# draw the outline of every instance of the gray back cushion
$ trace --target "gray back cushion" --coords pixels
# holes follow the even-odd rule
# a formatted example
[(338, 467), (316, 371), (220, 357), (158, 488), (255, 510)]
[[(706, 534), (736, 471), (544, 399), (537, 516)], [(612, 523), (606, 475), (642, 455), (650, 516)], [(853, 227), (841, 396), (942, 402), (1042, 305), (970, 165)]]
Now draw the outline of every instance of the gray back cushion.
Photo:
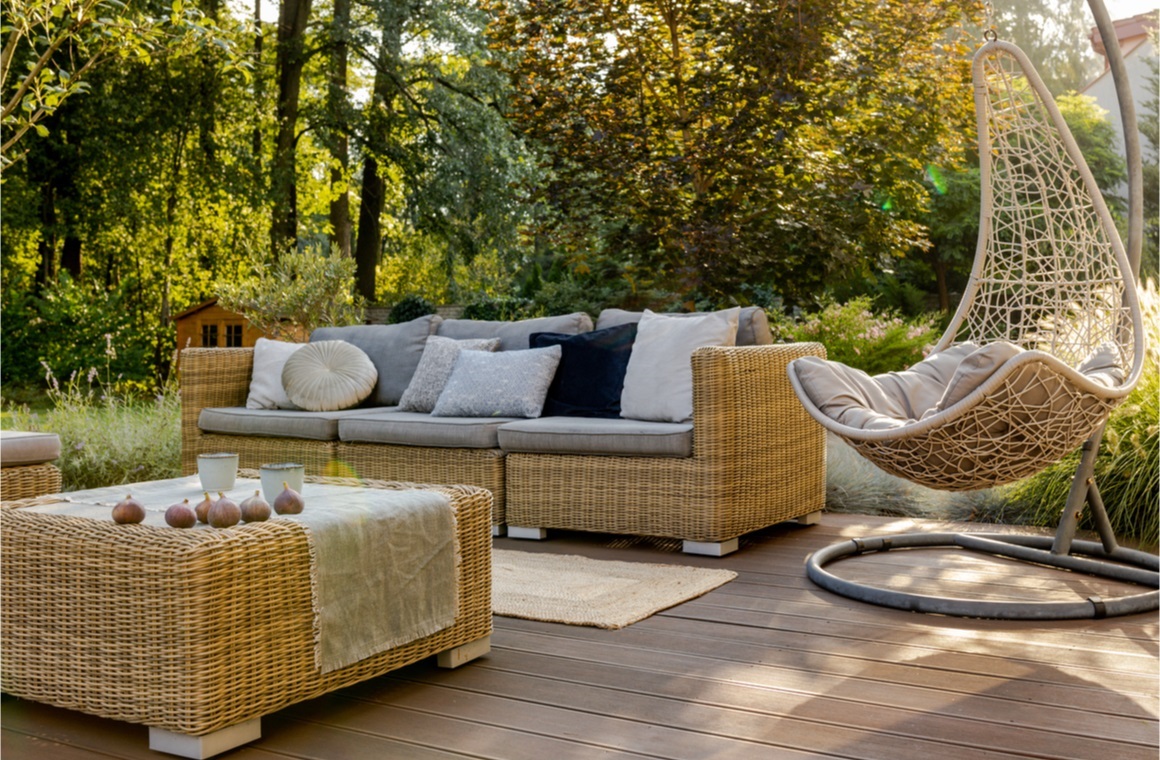
[(451, 319), (443, 320), (436, 331), (438, 335), (456, 340), (500, 337), (500, 351), (521, 350), (530, 348), (529, 338), (532, 333), (547, 332), (578, 334), (591, 331), (593, 327), (592, 319), (588, 314), (580, 312), (570, 314), (515, 321), (498, 321)]
[(317, 328), (311, 335), (310, 341), (341, 340), (352, 344), (361, 349), (368, 356), (378, 372), (378, 380), (366, 404), (376, 406), (388, 406), (397, 404), (408, 386), (422, 356), (427, 337), (434, 333), (441, 319), (436, 315), (427, 315), (405, 323), (390, 325), (363, 325)]
[[(772, 344), (772, 337), (767, 316), (760, 306), (741, 307), (735, 345), (742, 346)], [(596, 329), (602, 329), (622, 324), (639, 322), (644, 313), (615, 309), (604, 309), (597, 318)], [(704, 316), (709, 312), (693, 312), (689, 313), (664, 313), (663, 316), (684, 317)]]

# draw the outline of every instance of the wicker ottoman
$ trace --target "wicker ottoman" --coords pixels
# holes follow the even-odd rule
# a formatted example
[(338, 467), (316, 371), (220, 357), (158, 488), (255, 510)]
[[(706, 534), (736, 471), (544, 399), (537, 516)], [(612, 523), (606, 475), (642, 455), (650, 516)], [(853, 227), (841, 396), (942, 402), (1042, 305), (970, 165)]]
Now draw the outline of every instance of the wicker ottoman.
[[(29, 509), (52, 498), (5, 503), (0, 511), (3, 621), (0, 661), (5, 693), (82, 712), (150, 726), (150, 747), (188, 757), (208, 757), (260, 737), (260, 717), (286, 706), (379, 675), (435, 654), (441, 667), (455, 667), (488, 652), (491, 628), (491, 494), (470, 486), (418, 486), (445, 494), (454, 506), (460, 558), (457, 613), (453, 626), (325, 674), (316, 666), (308, 534), (300, 524), (284, 520), (247, 524), (224, 530), (126, 526), (93, 518), (41, 513)], [(313, 478), (312, 482), (402, 490), (412, 485)]]
[(58, 459), (61, 451), (59, 436), (53, 433), (0, 430), (0, 499), (8, 500), (23, 499), (61, 491), (61, 472), (51, 461)]

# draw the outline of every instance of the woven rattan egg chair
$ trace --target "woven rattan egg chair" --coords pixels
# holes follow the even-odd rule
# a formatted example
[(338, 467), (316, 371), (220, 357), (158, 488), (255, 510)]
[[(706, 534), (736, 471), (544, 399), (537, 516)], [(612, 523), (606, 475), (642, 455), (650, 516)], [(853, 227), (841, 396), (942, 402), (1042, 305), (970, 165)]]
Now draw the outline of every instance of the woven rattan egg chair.
[[(1157, 556), (1118, 547), (1091, 472), (1108, 413), (1135, 387), (1145, 360), (1141, 311), (1125, 251), (1100, 192), (1055, 103), (1022, 50), (1008, 43), (990, 39), (976, 54), (973, 66), (982, 190), (979, 240), (974, 265), (962, 302), (932, 355), (908, 372), (840, 379), (839, 386), (819, 387), (819, 372), (851, 369), (816, 359), (791, 363), (789, 378), (804, 406), (815, 419), (885, 471), (931, 488), (965, 491), (1007, 483), (1032, 475), (1083, 445), (1081, 461), (1056, 537), (988, 534), (911, 534), (840, 542), (813, 554), (806, 565), (810, 579), (826, 589), (867, 602), (921, 612), (1008, 619), (1056, 619), (1111, 616), (1158, 609), (1160, 592), (1150, 591), (1107, 600), (1078, 598), (1074, 601), (993, 601), (939, 597), (868, 586), (837, 577), (823, 566), (836, 559), (868, 552), (915, 547), (958, 547), (1106, 577), (1154, 588), (1159, 586)], [(886, 411), (875, 407), (898, 381), (910, 378), (926, 383), (926, 408), (911, 409), (905, 396)], [(957, 360), (978, 348), (992, 359), (948, 400), (955, 378), (972, 377)], [(1086, 502), (1099, 530), (1101, 542), (1074, 541), (1078, 516)], [(930, 385), (945, 394), (931, 405)]]

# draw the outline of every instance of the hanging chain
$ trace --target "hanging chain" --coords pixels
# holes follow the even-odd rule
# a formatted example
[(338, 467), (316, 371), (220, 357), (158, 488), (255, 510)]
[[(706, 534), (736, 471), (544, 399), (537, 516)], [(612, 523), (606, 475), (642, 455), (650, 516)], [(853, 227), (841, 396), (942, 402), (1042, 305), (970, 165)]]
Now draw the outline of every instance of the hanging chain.
[(984, 5), (984, 26), (983, 39), (988, 42), (996, 41), (998, 37), (994, 19), (994, 5), (988, 0)]

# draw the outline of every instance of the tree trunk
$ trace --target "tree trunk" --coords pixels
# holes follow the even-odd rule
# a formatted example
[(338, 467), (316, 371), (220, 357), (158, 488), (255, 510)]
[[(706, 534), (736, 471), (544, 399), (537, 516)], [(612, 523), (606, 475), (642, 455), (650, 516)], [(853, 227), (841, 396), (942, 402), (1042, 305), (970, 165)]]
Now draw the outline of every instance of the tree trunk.
[[(260, 160), (262, 153), (262, 143), (261, 114), (264, 101), (265, 77), (259, 75), (254, 77), (254, 94), (257, 107), (255, 111), (255, 117), (252, 139), (252, 153), (256, 164), (260, 166)], [(263, 45), (263, 32), (261, 14), (261, 8), (262, 0), (254, 0), (254, 22), (255, 26), (254, 55), (255, 67), (261, 67)]]
[(277, 35), (277, 68), (278, 98), (276, 110), (278, 129), (271, 171), (271, 186), (273, 205), (271, 232), (272, 255), (277, 258), (283, 250), (297, 244), (296, 173), (296, 135), (302, 73), (306, 58), (304, 47), (304, 36), (312, 0), (282, 0)]
[(39, 294), (56, 279), (55, 255), (56, 249), (56, 234), (55, 230), (56, 220), (54, 190), (52, 182), (44, 182), (41, 188), (41, 210), (40, 214), (41, 234), (38, 246), (39, 262), (35, 278), (35, 292)]
[(61, 270), (68, 272), (74, 281), (78, 281), (82, 274), (82, 243), (70, 228), (66, 233), (62, 247), (61, 262)]
[(356, 274), (356, 292), (370, 302), (374, 302), (376, 295), (376, 270), (382, 246), (382, 237), (380, 219), (383, 208), (385, 183), (379, 173), (377, 160), (369, 154), (364, 161), (363, 170), (362, 196), (359, 212), (359, 224), (355, 250)]
[(351, 221), (349, 207), (349, 190), (345, 187), (349, 180), (349, 150), (348, 127), (346, 122), (348, 57), (349, 51), (348, 39), (350, 19), (350, 0), (335, 0), (332, 39), (333, 46), (329, 79), (328, 105), (331, 117), (331, 153), (340, 165), (331, 169), (331, 184), (343, 184), (344, 190), (331, 202), (329, 213), (331, 228), (330, 239), (333, 247), (337, 247), (344, 257), (351, 256)]

